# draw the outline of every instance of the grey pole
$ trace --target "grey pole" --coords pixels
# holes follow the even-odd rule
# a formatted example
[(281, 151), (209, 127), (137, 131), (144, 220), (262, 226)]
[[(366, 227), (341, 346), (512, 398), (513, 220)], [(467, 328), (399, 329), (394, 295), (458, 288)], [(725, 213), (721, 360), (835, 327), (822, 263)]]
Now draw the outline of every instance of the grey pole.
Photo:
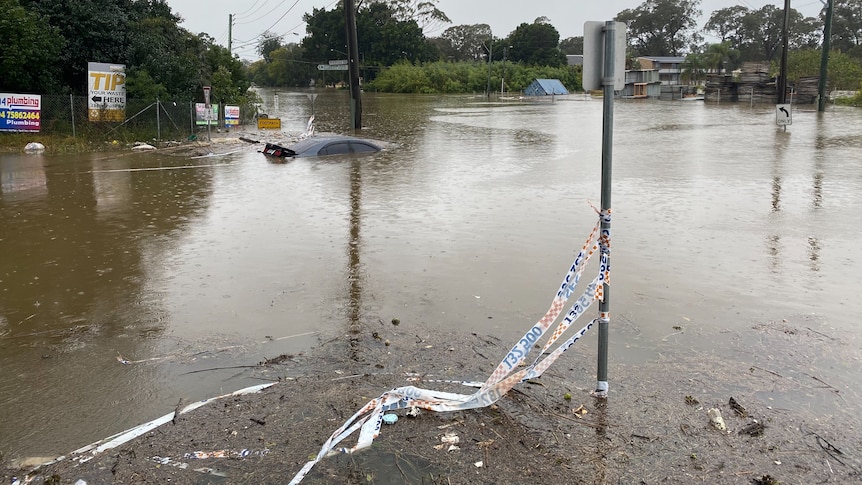
[(71, 120), (72, 126), (73, 138), (76, 138), (75, 117), (74, 119), (74, 103), (73, 96), (70, 92), (70, 106)]
[(488, 62), (488, 74), (487, 89), (486, 93), (489, 100), (491, 92), (491, 64), (492, 60), (493, 38), (492, 34), (489, 44), (488, 49), (489, 53)]
[(156, 111), (157, 133), (157, 140), (159, 141), (161, 140), (160, 129), (160, 102), (158, 98), (156, 100)]
[[(604, 29), (604, 38), (603, 87), (603, 126), (602, 149), (601, 204), (601, 208), (603, 215), (611, 208), (611, 187), (613, 132), (615, 60), (615, 31), (616, 23), (612, 21), (606, 21)], [(599, 397), (607, 397), (609, 387), (608, 382), (609, 307), (609, 284), (605, 281), (603, 285), (604, 299), (599, 303), (598, 338), (597, 384), (594, 394)], [(610, 222), (608, 218), (602, 216), (601, 229), (601, 234), (603, 238), (610, 235)], [(609, 254), (605, 254), (609, 266)]]

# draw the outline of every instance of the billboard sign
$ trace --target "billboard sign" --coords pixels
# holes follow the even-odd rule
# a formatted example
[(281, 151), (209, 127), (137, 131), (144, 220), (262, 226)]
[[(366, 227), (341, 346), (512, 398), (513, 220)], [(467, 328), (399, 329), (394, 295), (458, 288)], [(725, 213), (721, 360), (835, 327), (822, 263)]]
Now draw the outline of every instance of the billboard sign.
[(88, 67), (88, 112), (90, 121), (117, 121), (121, 122), (125, 120), (126, 99), (125, 80), (125, 65), (89, 62)]
[(226, 105), (224, 109), (224, 124), (227, 126), (238, 126), (240, 117), (240, 106), (234, 106)]
[(199, 126), (205, 126), (218, 121), (218, 116), (219, 104), (211, 104), (208, 110), (205, 103), (195, 103), (195, 124)]
[(41, 125), (41, 95), (22, 94), (0, 93), (0, 131), (33, 132), (39, 132)]

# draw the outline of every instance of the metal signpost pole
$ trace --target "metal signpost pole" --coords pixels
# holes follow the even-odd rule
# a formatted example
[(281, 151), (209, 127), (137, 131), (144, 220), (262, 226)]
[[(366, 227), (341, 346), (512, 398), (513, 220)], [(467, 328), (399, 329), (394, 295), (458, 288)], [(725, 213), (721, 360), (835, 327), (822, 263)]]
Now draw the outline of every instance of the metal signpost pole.
[[(602, 150), (601, 203), (602, 218), (601, 227), (602, 236), (610, 233), (610, 220), (603, 215), (611, 208), (611, 188), (614, 100), (615, 74), (615, 38), (616, 22), (606, 21), (604, 29), (604, 54), (602, 83), (603, 87), (603, 127)], [(595, 393), (600, 396), (606, 396), (608, 391), (608, 355), (609, 333), (609, 285), (605, 280), (603, 291), (604, 298), (599, 304), (599, 311), (601, 316), (599, 320), (598, 339), (597, 385)], [(608, 255), (607, 264), (610, 264)]]
[(203, 89), (204, 90), (205, 106), (204, 110), (205, 112), (205, 117), (207, 125), (207, 129), (208, 141), (211, 141), (210, 121), (212, 117), (211, 114), (211, 107), (210, 98), (211, 86), (204, 86)]
[(157, 133), (157, 140), (159, 141), (161, 140), (160, 129), (160, 102), (158, 98), (156, 100), (156, 111)]

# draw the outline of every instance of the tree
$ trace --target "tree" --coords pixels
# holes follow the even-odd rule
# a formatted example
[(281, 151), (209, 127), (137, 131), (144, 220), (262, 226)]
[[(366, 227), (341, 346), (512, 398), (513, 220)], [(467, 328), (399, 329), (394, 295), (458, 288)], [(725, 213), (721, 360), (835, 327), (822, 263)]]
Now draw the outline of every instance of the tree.
[(546, 18), (541, 17), (531, 24), (521, 23), (509, 36), (503, 43), (512, 46), (508, 51), (508, 56), (510, 60), (527, 64), (557, 67), (567, 65), (565, 56), (558, 47), (559, 43), (559, 33), (553, 26), (546, 22)]
[(705, 54), (698, 52), (691, 52), (686, 56), (685, 61), (681, 66), (683, 70), (681, 74), (682, 80), (688, 83), (697, 85), (705, 72), (708, 62)]
[(217, 99), (230, 103), (237, 102), (246, 94), (250, 86), (250, 82), (241, 61), (230, 53), (227, 48), (217, 44), (211, 36), (202, 33), (195, 37), (195, 43), (194, 48), (202, 60), (200, 78), (201, 84), (208, 84), (213, 86), (213, 96)]
[(158, 82), (144, 69), (133, 67), (126, 72), (125, 87), (128, 97), (151, 101), (168, 98), (168, 92), (164, 85)]
[(573, 55), (583, 55), (583, 46), (584, 40), (583, 36), (577, 36), (564, 39), (560, 41), (559, 48), (564, 54)]
[[(758, 60), (773, 60), (780, 52), (783, 44), (782, 37), (784, 18), (784, 11), (773, 5), (766, 5), (757, 11), (740, 6), (721, 9), (713, 13), (705, 26), (705, 30), (715, 33), (725, 42), (729, 44), (730, 49), (739, 51), (739, 61)], [(819, 29), (817, 20), (811, 17), (804, 18), (798, 11), (791, 9), (788, 30), (789, 34), (788, 43), (791, 49), (812, 48), (819, 44)]]
[(386, 5), (392, 12), (395, 19), (401, 21), (416, 21), (422, 30), (435, 30), (442, 25), (452, 22), (445, 13), (436, 6), (437, 0), (375, 0)]
[(0, 85), (5, 90), (24, 93), (47, 93), (54, 92), (61, 86), (58, 82), (60, 67), (56, 61), (65, 45), (65, 41), (56, 27), (45, 25), (44, 17), (36, 12), (28, 11), (20, 5), (17, 0), (0, 0), (0, 11), (6, 12), (0, 17), (0, 32), (3, 32), (3, 53), (0, 57)]
[(271, 58), (270, 54), (277, 49), (281, 48), (283, 38), (269, 31), (265, 31), (261, 36), (261, 38), (258, 43), (256, 51), (266, 62), (270, 62)]
[(23, 0), (20, 5), (46, 19), (48, 24), (58, 29), (66, 44), (55, 60), (61, 66), (60, 83), (71, 88), (73, 92), (82, 93), (87, 92), (87, 62), (125, 63), (128, 46), (129, 17), (133, 0), (78, 0), (73, 2), (62, 0)]
[(719, 38), (721, 43), (729, 42), (731, 46), (738, 47), (749, 41), (748, 34), (745, 27), (745, 20), (752, 12), (746, 7), (738, 5), (733, 7), (723, 8), (713, 12), (704, 27), (705, 31), (715, 33)]
[(291, 43), (270, 52), (270, 62), (262, 60), (254, 63), (248, 68), (250, 77), (256, 84), (267, 86), (291, 86), (295, 87), (308, 86), (309, 82), (317, 76), (316, 63), (307, 62), (303, 60), (303, 49), (299, 44)]
[(476, 61), (482, 59), (485, 51), (482, 44), (492, 37), (492, 32), (489, 24), (475, 24), (473, 25), (459, 25), (448, 28), (441, 36), (441, 53), (444, 59), (454, 61)]
[[(152, 99), (157, 95), (162, 98), (168, 95), (187, 99), (195, 94), (200, 84), (200, 61), (196, 53), (190, 51), (189, 47), (195, 44), (194, 36), (184, 29), (177, 27), (178, 18), (168, 11), (140, 12), (132, 17), (128, 30), (128, 47), (125, 57), (128, 75), (126, 88), (128, 97), (141, 97)], [(161, 86), (165, 92), (160, 91), (155, 85)]]
[[(831, 46), (854, 57), (862, 58), (862, 0), (835, 0), (833, 11), (833, 16)], [(820, 16), (825, 16), (825, 9)]]
[[(395, 11), (383, 2), (372, 2), (358, 8), (356, 19), (361, 66), (390, 66), (399, 61), (420, 62), (435, 60), (440, 56), (430, 43), (426, 43), (421, 29), (415, 20), (397, 20)], [(301, 42), (305, 61), (317, 63), (337, 56), (342, 58), (347, 47), (343, 8), (340, 4), (332, 10), (314, 9), (312, 14), (306, 14), (304, 18), (307, 24), (306, 30), (308, 34)]]
[[(827, 76), (829, 88), (840, 90), (854, 90), (859, 88), (860, 79), (862, 79), (862, 65), (859, 60), (837, 50), (832, 50), (829, 55), (829, 59)], [(788, 54), (788, 77), (792, 82), (804, 77), (814, 77), (819, 76), (821, 50), (815, 49), (801, 49)]]
[(710, 44), (707, 48), (704, 57), (706, 67), (710, 68), (713, 72), (721, 73), (726, 69), (734, 69), (736, 60), (739, 58), (739, 52), (731, 48), (728, 42), (717, 44)]
[(631, 44), (635, 51), (636, 55), (673, 56), (680, 56), (687, 47), (698, 42), (699, 36), (696, 30), (697, 20), (701, 13), (699, 9), (700, 0), (647, 0), (637, 8), (624, 10), (617, 14), (615, 20), (628, 24), (628, 34)]

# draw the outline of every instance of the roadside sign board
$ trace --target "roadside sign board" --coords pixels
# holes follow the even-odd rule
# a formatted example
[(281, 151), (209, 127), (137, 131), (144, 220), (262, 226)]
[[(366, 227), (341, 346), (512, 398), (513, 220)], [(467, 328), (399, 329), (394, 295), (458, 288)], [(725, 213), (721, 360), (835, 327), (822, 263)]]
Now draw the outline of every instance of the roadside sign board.
[[(604, 70), (604, 59), (605, 53), (604, 34), (605, 22), (595, 21), (589, 21), (584, 23), (584, 35), (582, 81), (584, 90), (593, 90), (602, 89), (602, 81)], [(626, 24), (621, 22), (615, 22), (614, 51), (614, 90), (623, 90), (625, 86), (626, 32)]]
[(281, 118), (258, 118), (257, 125), (258, 129), (281, 129)]
[(41, 124), (41, 95), (4, 93), (0, 93), (0, 131), (31, 132), (39, 132)]
[(783, 126), (792, 125), (792, 109), (791, 104), (776, 104), (776, 125)]
[(90, 121), (117, 121), (121, 122), (125, 120), (126, 99), (125, 78), (125, 65), (92, 62), (88, 62), (88, 116)]
[(349, 60), (343, 59), (339, 60), (329, 60), (328, 63), (330, 65), (347, 65)]
[(235, 126), (239, 125), (240, 117), (240, 106), (234, 106), (226, 105), (224, 109), (224, 124), (227, 126)]
[(321, 71), (328, 70), (335, 70), (344, 71), (348, 70), (348, 64), (318, 64), (317, 69)]
[(195, 124), (199, 126), (204, 126), (218, 121), (218, 114), (219, 106), (218, 104), (214, 104), (207, 107), (205, 103), (195, 103)]

